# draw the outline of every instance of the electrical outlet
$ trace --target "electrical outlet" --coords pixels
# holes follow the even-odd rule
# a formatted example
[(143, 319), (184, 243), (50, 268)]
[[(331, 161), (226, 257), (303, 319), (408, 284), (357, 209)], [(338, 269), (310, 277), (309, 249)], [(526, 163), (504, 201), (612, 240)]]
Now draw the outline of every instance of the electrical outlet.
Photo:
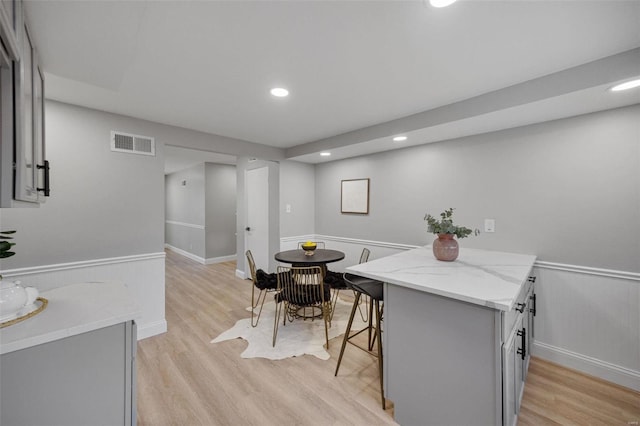
[(286, 204), (286, 213), (291, 213), (291, 206), (290, 204)]
[(484, 232), (491, 233), (495, 232), (495, 220), (493, 219), (485, 219), (484, 224)]

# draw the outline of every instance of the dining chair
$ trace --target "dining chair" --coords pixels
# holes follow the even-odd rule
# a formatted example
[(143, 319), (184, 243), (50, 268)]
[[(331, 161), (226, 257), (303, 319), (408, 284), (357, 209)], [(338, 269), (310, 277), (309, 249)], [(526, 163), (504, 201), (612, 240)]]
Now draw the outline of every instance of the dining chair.
[[(351, 280), (357, 280), (356, 276), (352, 274), (344, 273), (341, 280), (333, 280), (331, 284), (333, 292), (332, 299), (333, 297), (332, 306), (332, 316), (335, 311), (335, 308), (340, 290), (352, 289)], [(367, 307), (368, 305), (368, 296), (363, 295), (358, 306), (359, 313), (363, 321), (367, 321), (368, 315)], [(367, 262), (370, 254), (370, 250), (364, 247), (359, 260), (359, 264)], [(363, 313), (361, 306), (364, 301), (365, 313)], [(355, 290), (354, 295), (355, 297)]]
[(271, 276), (260, 269), (256, 270), (255, 262), (252, 254), (250, 250), (246, 250), (246, 255), (250, 270), (252, 283), (251, 310), (252, 313), (251, 322), (252, 327), (256, 327), (258, 324), (265, 300), (268, 293), (275, 292), (277, 289), (277, 280), (272, 278)]
[(274, 319), (273, 346), (275, 347), (281, 314), (283, 318), (283, 327), (289, 319), (289, 323), (298, 318), (309, 319), (323, 318), (324, 323), (326, 348), (329, 348), (328, 330), (331, 315), (330, 288), (324, 285), (324, 276), (320, 266), (303, 267), (292, 267), (278, 266), (277, 271), (277, 292), (275, 296), (276, 311)]

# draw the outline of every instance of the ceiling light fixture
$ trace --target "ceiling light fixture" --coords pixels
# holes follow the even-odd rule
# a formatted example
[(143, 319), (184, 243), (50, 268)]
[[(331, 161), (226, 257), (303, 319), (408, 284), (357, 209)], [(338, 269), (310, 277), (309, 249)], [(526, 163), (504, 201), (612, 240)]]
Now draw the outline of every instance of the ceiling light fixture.
[(633, 80), (629, 81), (619, 84), (615, 86), (610, 89), (612, 91), (621, 91), (630, 89), (638, 87), (640, 87), (640, 78)]
[(276, 97), (285, 97), (289, 95), (289, 91), (287, 89), (283, 88), (272, 88), (270, 91), (271, 94)]
[(440, 8), (448, 6), (454, 3), (457, 0), (429, 0), (429, 2), (433, 7)]
[(321, 152), (320, 155), (323, 156), (329, 156), (332, 154), (329, 152)]
[(393, 138), (393, 141), (397, 142), (401, 142), (407, 140), (407, 136), (397, 136)]

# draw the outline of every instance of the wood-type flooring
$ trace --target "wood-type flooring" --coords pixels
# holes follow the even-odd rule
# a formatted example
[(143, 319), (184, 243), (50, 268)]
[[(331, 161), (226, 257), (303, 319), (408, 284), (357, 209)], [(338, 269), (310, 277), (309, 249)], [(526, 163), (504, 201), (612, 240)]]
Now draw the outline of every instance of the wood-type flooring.
[[(237, 320), (248, 317), (246, 307), (250, 305), (251, 282), (235, 277), (235, 262), (203, 265), (167, 250), (166, 265), (166, 317), (169, 332), (139, 341), (137, 356), (137, 419), (139, 425), (261, 425), (394, 425), (392, 404), (383, 412), (379, 398), (378, 372), (375, 358), (349, 345), (337, 377), (333, 376), (343, 336), (330, 340), (330, 360), (324, 361), (308, 355), (276, 361), (264, 359), (241, 359), (240, 354), (248, 344), (241, 339), (213, 344), (209, 341), (234, 325)], [(637, 425), (640, 420), (640, 393), (608, 383), (533, 357), (530, 366), (518, 425)]]

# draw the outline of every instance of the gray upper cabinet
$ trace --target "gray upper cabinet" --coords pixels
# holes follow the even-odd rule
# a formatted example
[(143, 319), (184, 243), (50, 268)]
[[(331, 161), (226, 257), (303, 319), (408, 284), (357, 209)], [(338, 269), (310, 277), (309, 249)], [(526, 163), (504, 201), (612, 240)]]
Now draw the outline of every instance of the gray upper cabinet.
[(1, 104), (0, 134), (2, 145), (0, 152), (0, 207), (14, 207), (42, 203), (49, 192), (48, 163), (45, 158), (44, 105), (44, 77), (33, 40), (29, 32), (28, 21), (23, 13), (21, 1), (16, 0), (0, 0), (0, 32), (2, 51), (0, 96)]

